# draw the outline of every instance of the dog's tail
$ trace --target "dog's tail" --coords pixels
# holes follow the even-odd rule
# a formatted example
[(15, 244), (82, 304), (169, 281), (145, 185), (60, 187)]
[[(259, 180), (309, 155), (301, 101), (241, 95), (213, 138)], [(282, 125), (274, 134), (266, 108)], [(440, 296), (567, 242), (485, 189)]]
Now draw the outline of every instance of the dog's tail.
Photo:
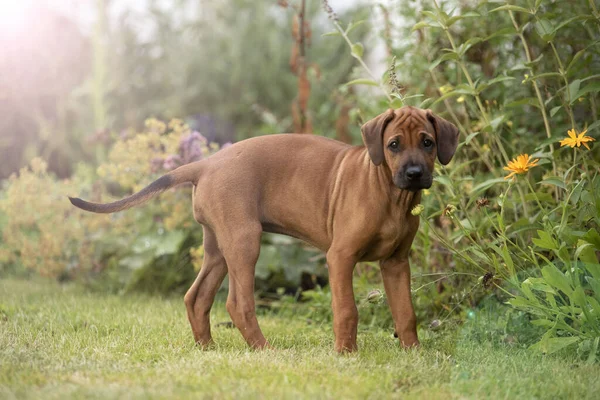
[(113, 202), (104, 204), (88, 202), (78, 198), (69, 197), (70, 202), (75, 206), (86, 211), (98, 213), (111, 213), (127, 209), (141, 204), (147, 201), (153, 197), (175, 186), (185, 183), (192, 183), (196, 186), (201, 166), (202, 161), (192, 163), (182, 166), (159, 178), (140, 191), (126, 198)]

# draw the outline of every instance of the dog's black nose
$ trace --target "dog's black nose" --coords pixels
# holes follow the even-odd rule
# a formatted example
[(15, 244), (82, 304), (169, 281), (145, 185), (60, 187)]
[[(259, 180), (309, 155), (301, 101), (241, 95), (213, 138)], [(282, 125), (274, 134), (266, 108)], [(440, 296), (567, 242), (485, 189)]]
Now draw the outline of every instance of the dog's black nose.
[(408, 166), (405, 172), (406, 177), (410, 180), (415, 180), (420, 178), (423, 174), (423, 170), (422, 166), (418, 165)]

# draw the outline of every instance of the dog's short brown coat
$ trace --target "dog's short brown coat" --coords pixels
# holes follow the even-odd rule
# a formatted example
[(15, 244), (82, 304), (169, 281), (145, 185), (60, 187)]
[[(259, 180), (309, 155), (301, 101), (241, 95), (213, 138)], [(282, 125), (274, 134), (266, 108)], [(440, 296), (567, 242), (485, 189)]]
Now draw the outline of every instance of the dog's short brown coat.
[(204, 259), (202, 269), (184, 298), (195, 341), (203, 346), (212, 343), (209, 314), (216, 292), (229, 272), (229, 293), (226, 306), (233, 322), (249, 345), (259, 348), (269, 346), (260, 329), (256, 318), (254, 296), (254, 271), (260, 248), (260, 236), (263, 231), (286, 234), (303, 240), (326, 252), (334, 318), (335, 347), (337, 351), (355, 351), (358, 315), (353, 292), (352, 277), (355, 264), (360, 261), (379, 261), (385, 289), (401, 344), (406, 347), (418, 345), (415, 316), (411, 300), (408, 254), (420, 221), (409, 212), (420, 201), (421, 189), (431, 186), (435, 157), (443, 164), (449, 163), (457, 147), (458, 131), (455, 126), (428, 111), (409, 107), (389, 110), (366, 123), (362, 129), (365, 146), (353, 146), (314, 135), (286, 134), (257, 137), (242, 141), (218, 152), (207, 159), (183, 166), (162, 177), (141, 191), (125, 199), (109, 204), (95, 204), (71, 197), (72, 204), (88, 211), (110, 213), (134, 206), (175, 185), (192, 182), (194, 218), (204, 227)]

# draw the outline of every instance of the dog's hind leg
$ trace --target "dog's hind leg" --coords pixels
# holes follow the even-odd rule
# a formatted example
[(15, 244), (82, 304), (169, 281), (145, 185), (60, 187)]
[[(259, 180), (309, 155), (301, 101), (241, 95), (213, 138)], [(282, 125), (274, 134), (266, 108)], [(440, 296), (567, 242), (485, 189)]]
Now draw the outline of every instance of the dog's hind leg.
[(235, 231), (216, 232), (228, 266), (229, 276), (229, 293), (226, 306), (234, 324), (240, 331), (246, 342), (253, 348), (259, 348), (270, 347), (259, 326), (256, 315), (254, 293), (255, 265), (258, 259), (260, 250), (260, 241), (262, 230), (260, 223), (250, 223), (246, 221), (242, 224), (229, 224)]
[(212, 342), (210, 327), (210, 311), (216, 294), (227, 273), (227, 265), (223, 256), (217, 244), (217, 240), (215, 235), (209, 227), (204, 227), (203, 243), (204, 245), (204, 257), (202, 267), (196, 279), (184, 297), (188, 317), (193, 333), (195, 342), (204, 348)]

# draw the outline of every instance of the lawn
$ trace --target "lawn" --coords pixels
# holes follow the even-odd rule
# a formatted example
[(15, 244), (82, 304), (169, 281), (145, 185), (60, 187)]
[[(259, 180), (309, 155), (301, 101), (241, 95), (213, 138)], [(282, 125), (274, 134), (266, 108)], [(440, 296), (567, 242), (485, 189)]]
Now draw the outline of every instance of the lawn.
[[(421, 329), (422, 347), (414, 351), (400, 350), (389, 331), (363, 328), (359, 333), (360, 352), (347, 356), (337, 356), (332, 349), (332, 334), (330, 325), (309, 324), (304, 318), (285, 318), (270, 314), (260, 315), (260, 324), (277, 350), (253, 351), (246, 348), (238, 332), (224, 324), (213, 329), (217, 346), (204, 352), (193, 345), (182, 300), (138, 295), (121, 296), (92, 293), (77, 285), (59, 285), (50, 281), (0, 280), (0, 398), (245, 398), (432, 398), (598, 398), (600, 394), (600, 367), (557, 356), (543, 356), (512, 345), (470, 339), (466, 327), (437, 332)], [(229, 321), (223, 303), (217, 303), (212, 313), (213, 323)], [(486, 324), (485, 318), (479, 318), (477, 324)]]

